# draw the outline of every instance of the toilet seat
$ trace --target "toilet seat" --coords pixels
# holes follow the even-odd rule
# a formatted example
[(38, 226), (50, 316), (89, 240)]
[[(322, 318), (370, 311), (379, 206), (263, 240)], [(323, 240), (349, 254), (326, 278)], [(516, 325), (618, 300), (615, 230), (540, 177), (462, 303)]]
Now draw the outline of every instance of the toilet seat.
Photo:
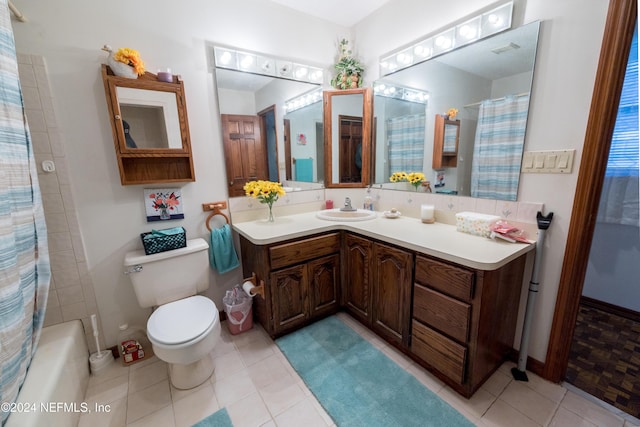
[(217, 310), (215, 305), (212, 300), (203, 296), (198, 295), (172, 302), (161, 306), (152, 313), (147, 323), (147, 333), (151, 341), (159, 344), (170, 345), (179, 345), (194, 340), (209, 330), (217, 317)]

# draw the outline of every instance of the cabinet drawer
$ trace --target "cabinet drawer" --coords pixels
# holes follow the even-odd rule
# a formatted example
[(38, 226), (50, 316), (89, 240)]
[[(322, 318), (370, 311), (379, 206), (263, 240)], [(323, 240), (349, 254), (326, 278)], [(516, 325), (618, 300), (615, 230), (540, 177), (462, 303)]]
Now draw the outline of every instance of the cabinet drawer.
[(419, 357), (427, 363), (461, 385), (464, 381), (467, 351), (466, 347), (460, 345), (418, 322), (413, 319), (412, 326), (412, 334), (411, 349), (412, 353)]
[(340, 248), (340, 236), (338, 232), (330, 234), (274, 246), (269, 249), (269, 255), (272, 270), (306, 261), (326, 255), (339, 252)]
[(467, 270), (420, 256), (416, 258), (415, 276), (416, 282), (438, 290), (448, 295), (470, 302), (473, 298), (474, 272)]
[(469, 323), (471, 309), (470, 305), (442, 294), (417, 284), (414, 287), (413, 317), (431, 326), (440, 331), (461, 342), (466, 342), (468, 339)]

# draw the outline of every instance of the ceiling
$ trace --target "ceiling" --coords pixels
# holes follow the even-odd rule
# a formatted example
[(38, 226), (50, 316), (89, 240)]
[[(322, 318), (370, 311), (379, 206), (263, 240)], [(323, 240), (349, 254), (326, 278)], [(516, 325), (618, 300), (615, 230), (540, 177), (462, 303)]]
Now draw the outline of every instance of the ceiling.
[(309, 15), (349, 28), (359, 22), (364, 18), (391, 0), (369, 0), (355, 1), (333, 0), (269, 0), (273, 2)]

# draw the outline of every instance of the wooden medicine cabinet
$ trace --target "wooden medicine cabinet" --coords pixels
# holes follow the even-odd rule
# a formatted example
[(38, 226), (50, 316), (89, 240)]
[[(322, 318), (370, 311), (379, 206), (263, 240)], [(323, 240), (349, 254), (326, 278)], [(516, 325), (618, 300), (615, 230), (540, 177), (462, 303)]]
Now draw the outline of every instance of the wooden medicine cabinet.
[(439, 114), (435, 115), (434, 142), (432, 169), (439, 169), (447, 167), (457, 167), (457, 161), (460, 127), (460, 120), (451, 120)]
[(183, 82), (178, 76), (173, 76), (171, 82), (158, 81), (156, 74), (147, 72), (136, 79), (115, 76), (107, 65), (102, 65), (102, 74), (119, 170), (122, 185), (183, 182), (195, 181), (186, 105)]

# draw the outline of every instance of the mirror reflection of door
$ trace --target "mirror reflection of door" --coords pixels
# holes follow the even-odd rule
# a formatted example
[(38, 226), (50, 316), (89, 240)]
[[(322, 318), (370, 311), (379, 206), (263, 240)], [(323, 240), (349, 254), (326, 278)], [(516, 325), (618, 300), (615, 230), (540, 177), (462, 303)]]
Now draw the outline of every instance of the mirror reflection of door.
[(264, 141), (267, 164), (267, 172), (268, 180), (274, 182), (279, 182), (279, 176), (277, 160), (278, 156), (277, 149), (277, 135), (275, 117), (275, 105), (271, 105), (271, 106), (259, 112), (258, 115), (261, 120), (262, 140)]
[(260, 120), (259, 116), (221, 114), (222, 122), (223, 140), (227, 174), (229, 197), (245, 196), (243, 188), (248, 181), (255, 180), (268, 180), (267, 164), (265, 160), (265, 149), (261, 131)]
[(345, 183), (362, 182), (362, 117), (347, 116), (341, 115), (339, 117), (339, 174), (341, 183)]

